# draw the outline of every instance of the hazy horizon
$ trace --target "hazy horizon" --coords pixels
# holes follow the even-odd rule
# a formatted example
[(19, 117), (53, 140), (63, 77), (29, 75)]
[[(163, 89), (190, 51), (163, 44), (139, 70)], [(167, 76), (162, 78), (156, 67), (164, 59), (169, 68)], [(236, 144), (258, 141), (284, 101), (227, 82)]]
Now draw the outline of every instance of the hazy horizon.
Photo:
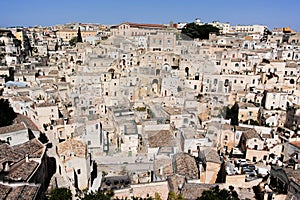
[(167, 0), (161, 1), (156, 0), (148, 1), (140, 1), (136, 0), (126, 1), (118, 0), (105, 2), (94, 0), (81, 1), (77, 0), (69, 1), (71, 0), (60, 1), (56, 0), (41, 2), (36, 0), (26, 1), (10, 0), (1, 2), (2, 11), (0, 14), (1, 19), (0, 26), (5, 27), (23, 26), (27, 27), (38, 26), (50, 26), (69, 23), (92, 23), (110, 25), (119, 24), (123, 22), (148, 23), (165, 24), (171, 21), (175, 23), (182, 22), (192, 22), (197, 18), (206, 23), (214, 21), (228, 22), (232, 25), (250, 25), (254, 24), (265, 25), (270, 29), (277, 27), (289, 27), (296, 31), (300, 31), (300, 25), (297, 21), (299, 16), (298, 11), (300, 8), (300, 1), (294, 0), (278, 1), (280, 0), (255, 0), (244, 2), (237, 0), (225, 1), (221, 0), (207, 1), (192, 0), (188, 1)]

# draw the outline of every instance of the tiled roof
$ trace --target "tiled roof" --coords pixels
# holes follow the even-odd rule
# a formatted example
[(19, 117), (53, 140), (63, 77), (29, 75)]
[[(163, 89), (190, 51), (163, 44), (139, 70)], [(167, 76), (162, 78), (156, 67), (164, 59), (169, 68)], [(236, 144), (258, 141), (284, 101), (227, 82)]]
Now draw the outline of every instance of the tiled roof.
[(40, 107), (45, 107), (56, 106), (56, 104), (55, 103), (45, 102), (43, 103), (38, 104), (35, 106)]
[(27, 162), (24, 161), (21, 165), (19, 165), (11, 170), (9, 172), (5, 177), (7, 179), (11, 181), (25, 181), (27, 182), (31, 175), (35, 170), (36, 168), (39, 164), (38, 162), (31, 160)]
[(245, 127), (237, 126), (235, 127), (236, 131), (246, 131), (252, 128)]
[(202, 195), (203, 191), (208, 190), (216, 185), (208, 184), (188, 183), (185, 183), (183, 188), (182, 191), (182, 195), (185, 197), (183, 198), (189, 200), (196, 199)]
[(0, 184), (0, 199), (9, 199), (13, 200), (30, 199), (34, 199), (36, 196), (39, 189), (39, 186), (35, 185), (24, 185), (18, 186), (6, 185)]
[(250, 103), (245, 103), (241, 102), (240, 104), (239, 102), (239, 108), (247, 109), (249, 107), (256, 107), (254, 104)]
[(223, 124), (222, 126), (222, 130), (233, 130), (234, 126), (233, 126), (229, 124)]
[(269, 138), (273, 138), (271, 134), (265, 133), (263, 133), (262, 136), (262, 138), (266, 138), (265, 139)]
[(159, 130), (161, 131), (156, 131), (146, 132), (148, 133), (148, 137), (149, 147), (151, 148), (171, 146), (175, 146), (176, 144), (176, 142), (174, 136), (172, 132), (168, 130)]
[(243, 133), (244, 137), (247, 139), (257, 138), (261, 139), (261, 138), (257, 132), (253, 129), (250, 129), (244, 132)]
[(285, 168), (286, 173), (290, 180), (292, 180), (300, 185), (300, 172), (299, 168), (298, 170), (288, 169), (290, 168)]
[(2, 127), (0, 127), (0, 134), (3, 134), (10, 133), (18, 131), (27, 129), (27, 128), (24, 123), (16, 123), (18, 124), (13, 124), (8, 126)]
[(11, 187), (4, 185), (0, 184), (0, 199), (6, 199), (6, 198), (9, 193), (11, 189)]
[(21, 96), (25, 97), (30, 95), (30, 92), (28, 91), (19, 91), (17, 92), (19, 96)]
[(166, 27), (165, 25), (157, 24), (142, 24), (127, 22), (121, 24), (119, 25), (126, 24), (127, 24), (132, 27), (143, 28), (166, 28)]
[(57, 147), (58, 147), (58, 151), (57, 149), (59, 155), (64, 155), (69, 158), (71, 153), (75, 155), (73, 156), (80, 157), (85, 157), (86, 155), (86, 145), (82, 142), (78, 140), (73, 139), (69, 139), (71, 140), (68, 140), (58, 144)]
[(158, 156), (156, 157), (155, 166), (155, 175), (161, 178), (164, 177), (162, 176), (166, 177), (170, 176), (174, 174), (172, 163), (172, 159), (170, 157), (164, 156)]
[(207, 163), (208, 162), (219, 163), (219, 164), (223, 163), (220, 161), (220, 156), (218, 154), (216, 150), (212, 149), (205, 149), (204, 152), (205, 158)]
[(290, 144), (300, 149), (300, 141), (293, 141), (291, 142), (290, 143)]
[(6, 161), (10, 161), (15, 163), (19, 161), (25, 157), (26, 156), (18, 152), (15, 152), (13, 148), (7, 144), (5, 143), (6, 144), (1, 144), (0, 147), (0, 162), (2, 163)]
[(13, 146), (15, 152), (25, 155), (28, 154), (30, 158), (40, 158), (42, 156), (44, 148), (44, 145), (35, 138), (36, 139), (33, 139), (21, 144)]
[(33, 101), (32, 99), (27, 96), (19, 96), (11, 98), (13, 101), (30, 102)]
[(175, 164), (174, 168), (174, 172), (177, 174), (187, 177), (189, 179), (197, 179), (198, 177), (198, 167), (195, 158), (189, 154), (185, 153), (180, 153), (175, 155), (174, 154), (173, 160)]
[(8, 144), (1, 144), (0, 147), (0, 162), (9, 161), (16, 163), (25, 158), (26, 156), (26, 154), (28, 154), (30, 158), (39, 158), (41, 157), (43, 153), (44, 147), (37, 139), (32, 139), (32, 140), (25, 142), (25, 143), (13, 146), (9, 146)]
[(39, 130), (36, 124), (29, 118), (23, 115), (18, 113), (16, 118), (14, 120), (15, 123), (19, 123), (23, 122), (27, 127), (28, 128), (32, 130), (33, 131), (39, 131)]

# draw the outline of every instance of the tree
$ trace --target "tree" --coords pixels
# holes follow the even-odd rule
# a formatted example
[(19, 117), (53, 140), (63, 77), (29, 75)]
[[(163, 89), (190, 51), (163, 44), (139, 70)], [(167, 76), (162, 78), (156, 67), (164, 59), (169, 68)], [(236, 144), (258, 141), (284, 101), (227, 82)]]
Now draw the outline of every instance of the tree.
[(184, 200), (184, 197), (180, 194), (176, 195), (178, 194), (174, 194), (176, 193), (172, 191), (170, 193), (169, 191), (168, 200)]
[(219, 30), (218, 28), (211, 25), (206, 24), (204, 25), (199, 25), (195, 23), (188, 23), (182, 30), (182, 34), (184, 34), (194, 39), (196, 38), (203, 39), (209, 39), (209, 35), (210, 33), (214, 33), (219, 34)]
[(55, 189), (51, 191), (50, 196), (50, 200), (70, 200), (72, 199), (72, 195), (70, 189), (66, 188), (55, 188)]
[(162, 200), (159, 194), (160, 193), (155, 192), (155, 195), (154, 200)]
[(93, 191), (89, 193), (85, 193), (84, 195), (85, 196), (79, 199), (84, 200), (100, 200), (98, 199), (105, 200), (110, 200), (114, 195), (113, 191), (109, 191), (103, 192), (104, 191), (98, 192), (93, 192)]
[(230, 109), (228, 106), (224, 108), (221, 112), (221, 116), (222, 114), (225, 119), (231, 119), (231, 125), (235, 125), (234, 126), (238, 125), (239, 122), (238, 117), (239, 111), (239, 107), (237, 102), (235, 102), (235, 103)]
[(78, 27), (77, 38), (77, 42), (82, 42), (82, 39), (80, 27)]
[(14, 111), (12, 107), (10, 107), (10, 105), (7, 99), (0, 99), (0, 127), (11, 125), (13, 124), (13, 120), (17, 117), (17, 115)]
[(71, 46), (75, 46), (77, 42), (77, 37), (76, 36), (72, 38), (69, 40), (70, 47)]
[(239, 111), (239, 107), (237, 102), (235, 102), (235, 104), (231, 107), (230, 111), (231, 109), (231, 125), (236, 125), (234, 126), (238, 125), (239, 122), (238, 117)]
[(219, 186), (218, 185), (208, 190), (203, 191), (202, 196), (197, 198), (197, 200), (224, 200), (222, 199), (231, 200), (239, 200), (237, 192), (235, 191), (233, 186), (229, 186), (229, 190), (225, 189), (220, 190)]

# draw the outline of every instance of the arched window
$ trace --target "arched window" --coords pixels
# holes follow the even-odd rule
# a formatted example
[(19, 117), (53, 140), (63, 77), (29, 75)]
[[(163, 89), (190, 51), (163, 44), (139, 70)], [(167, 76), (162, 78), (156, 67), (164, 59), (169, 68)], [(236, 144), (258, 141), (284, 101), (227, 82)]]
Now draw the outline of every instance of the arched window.
[(229, 84), (229, 80), (227, 79), (225, 79), (224, 85), (226, 88)]

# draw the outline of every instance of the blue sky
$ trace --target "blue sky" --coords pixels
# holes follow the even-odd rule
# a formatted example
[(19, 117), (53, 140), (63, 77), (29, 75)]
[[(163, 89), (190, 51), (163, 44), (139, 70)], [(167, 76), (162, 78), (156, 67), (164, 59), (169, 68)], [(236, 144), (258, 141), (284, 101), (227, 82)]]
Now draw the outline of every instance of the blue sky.
[(289, 26), (296, 31), (300, 31), (300, 1), (298, 0), (204, 0), (114, 0), (25, 0), (2, 0), (0, 3), (1, 10), (0, 15), (0, 27), (15, 26), (26, 26), (43, 25), (41, 26), (60, 24), (71, 22), (96, 23), (107, 24), (118, 24), (125, 21), (141, 23), (168, 23), (172, 20), (174, 23), (179, 22), (191, 22), (198, 18), (205, 22), (210, 22), (215, 20), (223, 22), (229, 22), (233, 25), (240, 24), (259, 24), (266, 25), (271, 29), (275, 27), (284, 27)]

